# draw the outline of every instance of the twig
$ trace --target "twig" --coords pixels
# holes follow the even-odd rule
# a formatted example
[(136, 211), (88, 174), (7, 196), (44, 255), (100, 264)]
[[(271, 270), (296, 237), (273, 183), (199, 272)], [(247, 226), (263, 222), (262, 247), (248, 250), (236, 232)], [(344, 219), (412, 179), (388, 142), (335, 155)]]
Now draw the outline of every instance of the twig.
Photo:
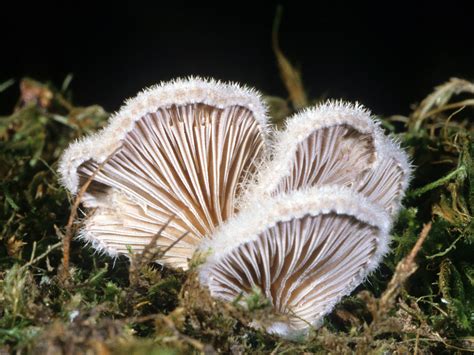
[[(153, 261), (149, 259), (151, 259), (156, 252), (152, 250), (154, 249), (159, 238), (164, 231), (171, 223), (175, 217), (173, 214), (164, 225), (155, 233), (150, 241), (144, 248), (142, 252), (140, 257), (147, 262)], [(159, 253), (163, 255), (173, 247), (189, 233), (187, 232), (178, 238), (164, 250), (159, 252)], [(151, 257), (149, 256), (151, 253)]]
[[(51, 245), (48, 246), (46, 251), (40, 255), (33, 259), (33, 258), (30, 261), (22, 266), (22, 268), (26, 268), (34, 264), (45, 257), (52, 251), (56, 249), (62, 245), (62, 242), (58, 242), (58, 243)], [(32, 258), (33, 256), (33, 254), (32, 253)]]
[[(406, 280), (416, 271), (417, 267), (415, 262), (415, 258), (431, 229), (432, 224), (430, 223), (424, 225), (424, 226), (417, 241), (409, 254), (398, 263), (393, 276), (386, 289), (381, 296), (378, 306), (377, 317), (379, 320), (386, 312), (392, 308), (396, 298), (399, 294), (402, 287)], [(375, 319), (373, 323), (377, 323)]]
[(159, 258), (164, 255), (178, 243), (187, 236), (189, 232), (184, 233), (163, 250), (159, 249), (157, 250), (155, 249), (157, 241), (163, 232), (169, 225), (175, 217), (173, 214), (169, 219), (154, 235), (148, 244), (144, 248), (141, 253), (136, 259), (132, 256), (129, 271), (129, 283), (130, 287), (136, 286), (138, 282), (138, 272), (141, 267), (145, 264), (152, 262), (154, 258)]
[(94, 171), (89, 177), (79, 191), (76, 197), (69, 216), (68, 222), (66, 227), (66, 231), (63, 240), (63, 252), (62, 267), (59, 274), (61, 280), (66, 280), (69, 276), (70, 252), (70, 244), (72, 239), (73, 231), (74, 233), (73, 226), (74, 220), (76, 219), (78, 207), (82, 201), (82, 198), (84, 194), (93, 180), (99, 172), (108, 162), (115, 154), (120, 148), (117, 148), (114, 152), (107, 157)]
[(419, 347), (419, 340), (420, 338), (419, 329), (416, 334), (415, 348), (414, 351), (413, 355), (418, 355)]
[(422, 116), (418, 119), (421, 121), (429, 117), (441, 112), (452, 109), (459, 108), (463, 109), (467, 106), (474, 106), (474, 99), (468, 99), (463, 101), (462, 101), (445, 105), (427, 112)]
[(176, 216), (172, 215), (165, 224), (161, 226), (159, 230), (155, 233), (150, 241), (144, 248), (141, 253), (140, 258), (140, 259), (144, 259), (146, 258), (148, 259), (147, 255), (152, 254), (155, 247), (158, 239), (166, 228), (167, 228), (175, 217)]
[(392, 308), (406, 280), (416, 271), (417, 267), (415, 262), (415, 258), (422, 246), (431, 228), (431, 222), (424, 225), (424, 226), (416, 243), (408, 255), (397, 264), (394, 274), (387, 287), (371, 311), (373, 318), (370, 326), (366, 327), (361, 341), (357, 343), (356, 352), (358, 355), (366, 352), (367, 346), (375, 341), (374, 336), (383, 324), (387, 314)]
[(189, 233), (190, 232), (185, 232), (179, 237), (171, 244), (165, 249), (161, 252), (164, 254), (174, 247), (174, 246), (187, 236)]

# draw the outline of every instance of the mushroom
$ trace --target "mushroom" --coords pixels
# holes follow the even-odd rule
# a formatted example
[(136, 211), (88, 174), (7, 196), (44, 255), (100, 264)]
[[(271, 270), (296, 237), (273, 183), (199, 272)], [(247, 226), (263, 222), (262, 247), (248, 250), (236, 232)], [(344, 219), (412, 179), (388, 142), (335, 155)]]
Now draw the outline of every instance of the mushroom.
[(287, 321), (276, 322), (265, 327), (268, 332), (291, 338), (308, 330), (310, 326), (318, 327), (324, 317), (343, 296), (349, 294), (377, 265), (388, 249), (390, 218), (386, 211), (363, 196), (346, 187), (326, 186), (280, 194), (254, 204), (223, 225), (213, 238), (203, 242), (202, 248), (210, 253), (206, 263), (200, 271), (200, 281), (208, 287), (212, 296), (231, 302), (242, 294), (247, 295), (257, 286), (271, 303), (275, 314), (287, 315)]
[(187, 262), (200, 242), (211, 235), (217, 227), (236, 213), (235, 201), (241, 194), (243, 185), (254, 172), (265, 150), (267, 126), (266, 108), (256, 91), (236, 85), (198, 78), (188, 78), (160, 84), (142, 92), (128, 101), (110, 120), (108, 126), (98, 133), (74, 143), (66, 150), (61, 159), (59, 171), (63, 185), (74, 195), (91, 176), (93, 180), (82, 198), (83, 205), (92, 211), (85, 222), (80, 235), (97, 248), (111, 255), (128, 254), (128, 246), (135, 252), (143, 249), (160, 229), (168, 223), (157, 242), (158, 246), (166, 248), (187, 232), (186, 236), (173, 246), (159, 262), (176, 267), (187, 268)]
[(258, 182), (252, 187), (244, 200), (251, 204), (257, 199), (288, 192), (313, 186), (332, 185), (347, 186), (363, 193), (375, 203), (379, 204), (392, 213), (396, 213), (410, 177), (410, 166), (406, 155), (395, 142), (385, 136), (377, 121), (373, 120), (369, 111), (360, 105), (337, 101), (328, 102), (305, 110), (288, 119), (286, 127), (282, 132), (277, 133), (273, 150), (273, 158), (257, 177)]

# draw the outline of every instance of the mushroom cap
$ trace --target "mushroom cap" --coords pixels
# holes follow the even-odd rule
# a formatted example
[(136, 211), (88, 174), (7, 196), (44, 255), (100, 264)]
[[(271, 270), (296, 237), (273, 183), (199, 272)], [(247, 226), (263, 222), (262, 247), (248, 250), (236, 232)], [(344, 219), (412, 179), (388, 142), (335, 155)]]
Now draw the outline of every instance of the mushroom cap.
[(222, 226), (212, 239), (204, 241), (201, 249), (210, 253), (206, 263), (200, 270), (200, 281), (209, 288), (212, 296), (228, 301), (234, 300), (238, 295), (250, 293), (256, 286), (269, 299), (276, 313), (288, 315), (288, 322), (279, 322), (268, 326), (267, 331), (288, 337), (307, 331), (309, 326), (319, 326), (322, 319), (344, 295), (349, 293), (362, 282), (368, 273), (376, 268), (382, 257), (388, 251), (390, 218), (386, 212), (363, 196), (345, 187), (326, 186), (271, 197), (241, 212)]
[(82, 198), (82, 202), (86, 207), (95, 209), (85, 222), (81, 236), (108, 254), (127, 253), (127, 245), (134, 251), (140, 251), (171, 218), (175, 217), (164, 230), (157, 242), (158, 246), (166, 248), (188, 231), (187, 236), (178, 242), (159, 262), (173, 266), (186, 268), (188, 260), (201, 240), (209, 236), (216, 227), (235, 214), (235, 199), (242, 193), (242, 185), (254, 171), (265, 150), (267, 131), (266, 108), (257, 92), (233, 83), (225, 83), (197, 78), (188, 78), (160, 84), (138, 94), (110, 118), (108, 126), (99, 132), (73, 143), (62, 156), (59, 169), (62, 183), (72, 194), (76, 194), (89, 177), (96, 171), (101, 163), (106, 162), (98, 172)]
[(243, 200), (243, 204), (253, 204), (255, 199), (307, 188), (314, 186), (331, 185), (347, 186), (363, 193), (375, 203), (378, 203), (391, 212), (397, 212), (404, 191), (407, 187), (410, 175), (410, 167), (406, 155), (395, 142), (385, 136), (378, 121), (373, 119), (370, 112), (362, 106), (341, 101), (329, 101), (317, 106), (303, 110), (287, 120), (285, 129), (274, 136), (273, 158), (261, 172), (257, 174), (256, 183)]

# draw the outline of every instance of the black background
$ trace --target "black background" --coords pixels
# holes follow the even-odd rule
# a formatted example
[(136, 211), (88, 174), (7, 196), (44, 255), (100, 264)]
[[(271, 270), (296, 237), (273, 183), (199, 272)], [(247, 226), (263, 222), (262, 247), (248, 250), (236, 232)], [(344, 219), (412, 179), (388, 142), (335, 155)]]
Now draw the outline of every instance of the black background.
[[(286, 96), (271, 48), (271, 31), (277, 3), (256, 1), (249, 3), (227, 1), (216, 7), (196, 2), (190, 5), (179, 2), (135, 2), (123, 5), (118, 2), (107, 4), (81, 3), (81, 5), (20, 2), (1, 6), (0, 82), (27, 76), (40, 80), (50, 80), (59, 87), (68, 73), (74, 73), (72, 87), (75, 102), (81, 105), (100, 104), (110, 111), (117, 110), (125, 98), (132, 96), (144, 87), (179, 76), (198, 75), (243, 82), (271, 95)], [(359, 2), (283, 2), (283, 17), (280, 32), (280, 44), (288, 58), (302, 70), (304, 83), (311, 97), (326, 97), (358, 100), (379, 114), (408, 113), (412, 103), (419, 101), (437, 85), (453, 76), (474, 79), (474, 14), (469, 7), (470, 1), (412, 2), (405, 5), (395, 1), (382, 1), (366, 4)], [(0, 114), (10, 111), (18, 95), (18, 89), (16, 85), (0, 95)]]

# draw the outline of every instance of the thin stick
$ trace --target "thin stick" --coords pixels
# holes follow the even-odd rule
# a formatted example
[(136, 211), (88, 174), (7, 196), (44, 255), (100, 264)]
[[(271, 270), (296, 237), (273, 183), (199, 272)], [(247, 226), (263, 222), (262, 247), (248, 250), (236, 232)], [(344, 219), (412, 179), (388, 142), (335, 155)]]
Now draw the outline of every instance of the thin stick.
[(164, 250), (163, 251), (162, 253), (165, 254), (178, 243), (183, 239), (190, 233), (188, 231), (184, 233), (179, 237), (171, 244)]
[(22, 268), (26, 268), (34, 264), (45, 257), (52, 251), (56, 249), (62, 245), (62, 242), (58, 242), (58, 243), (51, 245), (48, 246), (46, 251), (35, 258), (33, 260), (33, 258), (27, 263), (22, 266)]
[(120, 148), (118, 148), (111, 154), (100, 164), (98, 166), (85, 183), (81, 188), (76, 196), (73, 206), (72, 206), (67, 225), (65, 234), (63, 240), (63, 252), (62, 267), (60, 270), (60, 277), (63, 281), (69, 277), (70, 251), (70, 244), (72, 239), (73, 231), (74, 233), (73, 226), (74, 220), (76, 219), (78, 207), (82, 201), (82, 198), (84, 194), (93, 180), (99, 172), (108, 162), (115, 154)]
[(161, 235), (163, 231), (167, 228), (175, 217), (173, 214), (169, 219), (154, 235), (148, 244), (144, 248), (140, 254), (135, 258), (132, 254), (129, 270), (129, 286), (133, 288), (133, 287), (137, 285), (138, 279), (138, 273), (142, 266), (155, 260), (152, 259), (160, 258), (164, 255), (184, 238), (188, 235), (189, 231), (184, 233), (163, 250), (159, 249), (158, 250), (154, 249), (156, 245), (158, 239)]
[[(158, 239), (166, 228), (169, 226), (175, 217), (175, 215), (172, 215), (167, 221), (164, 225), (161, 226), (159, 230), (155, 233), (149, 243), (146, 245), (141, 253), (141, 259), (146, 258), (147, 254), (149, 254), (151, 249), (155, 247)], [(182, 239), (178, 238), (177, 242), (178, 241)], [(167, 249), (167, 250), (162, 253), (164, 253), (170, 249)], [(173, 245), (175, 244), (170, 244)]]
[(429, 117), (441, 112), (452, 109), (459, 108), (464, 108), (467, 106), (474, 106), (474, 99), (468, 99), (466, 100), (454, 103), (444, 105), (444, 106), (434, 109), (426, 113), (418, 119), (421, 121)]
[(424, 226), (417, 241), (409, 254), (398, 263), (393, 276), (386, 289), (383, 293), (380, 298), (377, 316), (378, 319), (392, 307), (403, 285), (408, 278), (410, 276), (416, 271), (417, 267), (415, 259), (431, 229), (432, 224), (430, 223), (424, 225)]

